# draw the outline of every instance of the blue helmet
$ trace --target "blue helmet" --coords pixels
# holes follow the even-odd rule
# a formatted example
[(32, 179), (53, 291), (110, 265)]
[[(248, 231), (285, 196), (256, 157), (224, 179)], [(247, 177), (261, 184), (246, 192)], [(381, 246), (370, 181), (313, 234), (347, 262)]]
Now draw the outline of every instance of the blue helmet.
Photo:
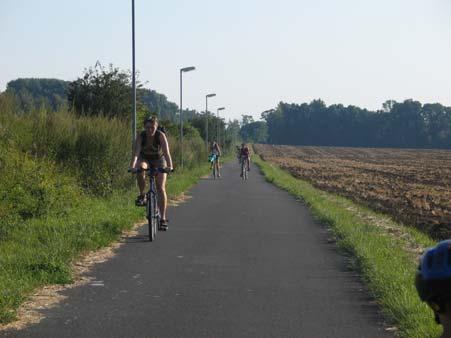
[(427, 249), (423, 256), (421, 257), (420, 264), (417, 270), (415, 284), (420, 298), (431, 306), (434, 311), (441, 313), (446, 311), (445, 304), (451, 300), (451, 240), (440, 241), (435, 247)]

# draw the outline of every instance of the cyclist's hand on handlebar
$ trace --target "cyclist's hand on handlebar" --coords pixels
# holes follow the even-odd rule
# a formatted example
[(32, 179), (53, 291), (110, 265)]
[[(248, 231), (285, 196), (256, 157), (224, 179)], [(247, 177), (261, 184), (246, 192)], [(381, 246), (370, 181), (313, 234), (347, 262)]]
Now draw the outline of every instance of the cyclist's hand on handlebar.
[(174, 168), (168, 167), (167, 167), (164, 169), (165, 173), (170, 174), (168, 173), (173, 173), (174, 172)]

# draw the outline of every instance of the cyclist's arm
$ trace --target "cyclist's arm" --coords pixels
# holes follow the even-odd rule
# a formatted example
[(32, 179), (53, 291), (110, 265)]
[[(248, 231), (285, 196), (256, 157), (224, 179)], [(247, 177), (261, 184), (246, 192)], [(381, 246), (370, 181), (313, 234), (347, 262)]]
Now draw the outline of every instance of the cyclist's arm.
[(220, 156), (222, 156), (222, 153), (220, 148), (218, 144), (217, 147), (219, 157)]
[(167, 166), (169, 169), (173, 169), (173, 165), (172, 160), (170, 153), (169, 146), (166, 135), (164, 133), (160, 133), (160, 141), (163, 152), (167, 165)]
[(141, 142), (142, 142), (140, 133), (137, 133), (137, 134), (134, 146), (134, 155), (132, 159), (130, 164), (130, 168), (135, 168), (138, 159), (141, 151)]

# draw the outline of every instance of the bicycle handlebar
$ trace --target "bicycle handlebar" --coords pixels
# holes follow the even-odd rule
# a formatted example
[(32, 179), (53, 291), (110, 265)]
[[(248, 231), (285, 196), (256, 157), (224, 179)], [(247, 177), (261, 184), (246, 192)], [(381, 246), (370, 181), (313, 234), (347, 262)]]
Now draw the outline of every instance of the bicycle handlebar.
[(165, 168), (150, 168), (146, 169), (138, 168), (129, 168), (127, 171), (131, 173), (140, 173), (143, 171), (144, 171), (149, 174), (164, 173), (168, 174), (173, 172), (174, 171), (173, 169)]

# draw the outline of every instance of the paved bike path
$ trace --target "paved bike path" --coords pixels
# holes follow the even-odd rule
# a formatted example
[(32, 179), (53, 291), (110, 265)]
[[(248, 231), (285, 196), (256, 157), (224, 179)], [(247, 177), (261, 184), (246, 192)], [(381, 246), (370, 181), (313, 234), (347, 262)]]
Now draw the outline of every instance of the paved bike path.
[(384, 329), (377, 309), (363, 290), (357, 276), (348, 270), (346, 260), (329, 240), (326, 229), (313, 221), (307, 209), (288, 194), (267, 183), (254, 166), (248, 182), (240, 182), (238, 163), (224, 165), (222, 180), (204, 179), (189, 192), (192, 198), (185, 203), (170, 209), (171, 226), (167, 233), (159, 233), (155, 243), (146, 242), (139, 237), (128, 241), (110, 261), (99, 265), (90, 273), (99, 282), (62, 292), (68, 298), (56, 308), (44, 311), (46, 318), (38, 324), (21, 331), (4, 334), (8, 337), (81, 337), (210, 338), (253, 337), (258, 338), (307, 337), (312, 338), (393, 337)]

